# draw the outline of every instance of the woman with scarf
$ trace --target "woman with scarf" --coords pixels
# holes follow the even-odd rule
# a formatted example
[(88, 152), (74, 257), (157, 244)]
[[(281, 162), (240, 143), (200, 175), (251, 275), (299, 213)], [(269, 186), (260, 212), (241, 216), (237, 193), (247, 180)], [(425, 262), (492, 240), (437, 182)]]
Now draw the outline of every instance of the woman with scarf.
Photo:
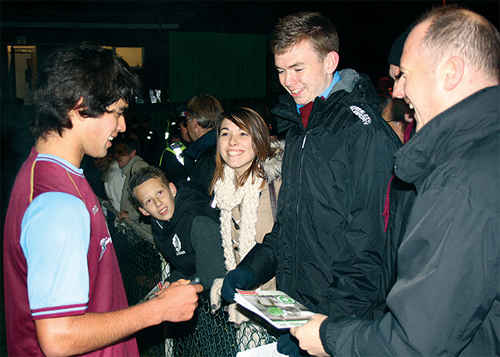
[[(246, 108), (238, 108), (223, 114), (216, 127), (218, 139), (216, 162), (216, 168), (211, 188), (215, 203), (220, 210), (222, 244), (224, 249), (225, 264), (227, 271), (234, 269), (256, 243), (261, 243), (265, 235), (272, 230), (276, 215), (277, 199), (279, 188), (281, 184), (281, 165), (283, 153), (284, 142), (273, 143), (272, 147), (269, 140), (269, 131), (267, 125), (256, 111)], [(216, 279), (212, 288), (212, 309), (216, 310), (220, 305), (220, 288), (222, 284), (222, 279)], [(236, 305), (232, 304), (229, 310), (230, 320), (237, 327), (248, 320), (245, 316), (236, 311)], [(275, 277), (260, 288), (266, 290), (276, 290)], [(256, 330), (260, 331), (261, 336), (267, 333), (256, 324), (246, 324), (245, 329)], [(238, 333), (240, 345), (250, 347), (244, 337), (247, 333)]]

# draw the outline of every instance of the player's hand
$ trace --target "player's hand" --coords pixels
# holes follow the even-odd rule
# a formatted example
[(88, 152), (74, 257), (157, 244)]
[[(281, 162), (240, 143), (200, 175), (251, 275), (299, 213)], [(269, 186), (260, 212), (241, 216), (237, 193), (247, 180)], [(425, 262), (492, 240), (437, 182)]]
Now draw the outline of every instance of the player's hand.
[(327, 316), (320, 314), (315, 314), (307, 323), (299, 327), (294, 327), (290, 329), (290, 333), (298, 339), (299, 345), (301, 349), (307, 351), (310, 355), (322, 357), (326, 357), (329, 356), (325, 351), (323, 347), (319, 332), (321, 324), (327, 317)]
[(167, 287), (160, 290), (157, 294), (158, 297), (150, 301), (161, 304), (157, 308), (161, 310), (162, 317), (162, 321), (178, 322), (190, 320), (193, 316), (194, 312), (198, 305), (198, 295), (196, 294), (203, 292), (203, 286), (200, 284), (190, 284), (188, 280), (181, 279), (172, 283)]

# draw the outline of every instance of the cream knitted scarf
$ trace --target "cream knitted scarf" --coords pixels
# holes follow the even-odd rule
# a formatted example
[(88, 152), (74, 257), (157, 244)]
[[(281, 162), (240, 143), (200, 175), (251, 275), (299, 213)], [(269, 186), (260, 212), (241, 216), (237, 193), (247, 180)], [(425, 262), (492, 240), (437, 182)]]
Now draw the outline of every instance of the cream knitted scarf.
[(252, 184), (252, 177), (249, 177), (244, 184), (236, 189), (235, 184), (235, 172), (229, 166), (225, 165), (224, 170), (224, 176), (217, 181), (214, 186), (214, 195), (216, 203), (221, 211), (220, 217), (222, 241), (224, 252), (226, 268), (228, 272), (236, 267), (236, 261), (233, 249), (233, 243), (231, 231), (232, 225), (232, 209), (241, 204), (241, 220), (239, 223), (239, 239), (238, 246), (241, 259), (251, 250), (255, 243), (257, 217), (257, 211), (259, 204), (260, 189), (263, 179), (257, 177)]

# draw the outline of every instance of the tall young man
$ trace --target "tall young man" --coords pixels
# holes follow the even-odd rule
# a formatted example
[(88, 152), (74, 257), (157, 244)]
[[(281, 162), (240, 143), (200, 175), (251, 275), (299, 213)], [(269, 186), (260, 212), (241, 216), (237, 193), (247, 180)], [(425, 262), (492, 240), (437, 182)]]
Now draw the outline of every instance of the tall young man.
[[(235, 288), (252, 288), (276, 275), (278, 288), (286, 292), (312, 310), (340, 317), (353, 316), (374, 318), (376, 306), (385, 299), (383, 288), (388, 282), (391, 269), (389, 265), (383, 213), (385, 193), (392, 174), (393, 155), (401, 144), (397, 136), (378, 113), (379, 99), (370, 78), (351, 69), (337, 71), (339, 60), (339, 39), (335, 28), (329, 20), (318, 13), (298, 13), (284, 18), (275, 27), (271, 43), (280, 82), (289, 94), (280, 97), (280, 103), (271, 111), (277, 118), (279, 132), (288, 129), (282, 169), (283, 180), (278, 205), (278, 219), (271, 233), (266, 236), (262, 244), (257, 244), (236, 269), (228, 273), (222, 291), (224, 298), (232, 300)], [(298, 345), (288, 337), (281, 337), (277, 350), (286, 354), (298, 355)]]

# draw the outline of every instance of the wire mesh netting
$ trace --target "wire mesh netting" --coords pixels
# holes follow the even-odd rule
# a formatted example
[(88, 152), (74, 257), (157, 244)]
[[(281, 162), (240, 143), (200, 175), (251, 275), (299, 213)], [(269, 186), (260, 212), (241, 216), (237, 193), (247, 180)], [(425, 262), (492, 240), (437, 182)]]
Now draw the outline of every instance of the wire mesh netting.
[[(211, 314), (210, 299), (206, 294), (201, 294), (199, 298), (199, 305), (194, 318), (189, 321), (180, 323), (166, 323), (140, 331), (137, 335), (138, 346), (141, 356), (190, 357), (228, 357), (235, 356), (238, 352), (277, 341), (276, 337), (258, 324), (253, 322), (244, 323), (237, 329), (233, 323), (228, 322), (229, 317), (227, 311), (222, 308), (215, 313)], [(109, 230), (117, 256), (129, 305), (136, 305), (159, 281), (163, 281), (169, 276), (170, 267), (155, 247), (152, 235), (137, 225), (131, 222), (120, 223), (115, 216), (119, 213), (105, 200), (103, 204)]]

